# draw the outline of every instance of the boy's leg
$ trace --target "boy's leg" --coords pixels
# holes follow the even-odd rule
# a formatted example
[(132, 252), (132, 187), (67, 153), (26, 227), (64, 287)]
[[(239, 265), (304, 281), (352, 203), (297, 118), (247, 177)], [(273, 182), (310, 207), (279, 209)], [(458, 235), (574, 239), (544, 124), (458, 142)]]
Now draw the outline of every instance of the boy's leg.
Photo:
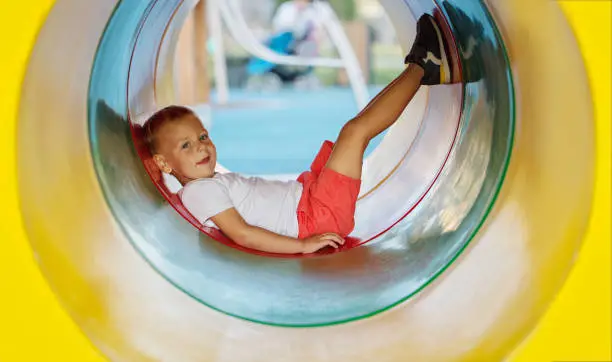
[(372, 100), (361, 113), (345, 124), (340, 132), (331, 155), (325, 167), (347, 176), (357, 179), (361, 179), (362, 161), (365, 150), (370, 140), (392, 125), (401, 114), (420, 87), (420, 82), (424, 74), (423, 68), (411, 63), (401, 74)]
[(340, 133), (326, 167), (339, 173), (355, 179), (360, 179), (361, 175), (363, 155), (370, 140), (392, 125), (401, 114), (418, 90), (421, 84), (438, 84), (450, 81), (450, 70), (449, 61), (440, 30), (436, 24), (434, 18), (428, 15), (423, 15), (418, 21), (417, 36), (414, 44), (406, 59), (410, 64), (399, 76), (379, 93), (357, 116), (345, 124)]

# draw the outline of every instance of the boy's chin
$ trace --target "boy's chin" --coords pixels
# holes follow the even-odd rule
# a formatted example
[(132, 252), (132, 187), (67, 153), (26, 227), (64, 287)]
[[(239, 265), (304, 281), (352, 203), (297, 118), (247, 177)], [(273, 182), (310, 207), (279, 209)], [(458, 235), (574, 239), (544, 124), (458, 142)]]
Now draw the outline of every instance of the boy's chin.
[(210, 178), (214, 176), (214, 173), (206, 172), (191, 172), (187, 173), (188, 172), (181, 174), (175, 174), (175, 175), (179, 180), (179, 181), (183, 180), (182, 182), (184, 183), (195, 180), (200, 179), (206, 178)]
[(194, 179), (206, 178), (210, 178), (214, 176), (214, 171), (212, 172), (199, 172), (194, 175), (196, 177), (191, 177)]

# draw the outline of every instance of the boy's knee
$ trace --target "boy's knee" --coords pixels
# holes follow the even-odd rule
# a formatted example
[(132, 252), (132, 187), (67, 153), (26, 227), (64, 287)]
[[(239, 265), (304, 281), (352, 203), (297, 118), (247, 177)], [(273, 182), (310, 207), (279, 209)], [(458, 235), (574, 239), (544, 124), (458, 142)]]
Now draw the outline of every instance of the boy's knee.
[(353, 119), (346, 123), (343, 127), (340, 132), (340, 138), (356, 140), (368, 141), (367, 129), (365, 128), (363, 124), (356, 119)]

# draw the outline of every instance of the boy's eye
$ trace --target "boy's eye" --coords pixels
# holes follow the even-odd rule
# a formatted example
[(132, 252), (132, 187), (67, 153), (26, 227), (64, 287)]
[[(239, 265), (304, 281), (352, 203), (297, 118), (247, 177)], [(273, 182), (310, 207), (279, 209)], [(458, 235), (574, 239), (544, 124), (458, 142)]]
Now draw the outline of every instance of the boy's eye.
[(204, 134), (200, 136), (200, 141), (204, 141), (208, 139), (208, 135)]
[(186, 142), (182, 144), (181, 148), (183, 149), (187, 149), (189, 146), (189, 144), (190, 143)]

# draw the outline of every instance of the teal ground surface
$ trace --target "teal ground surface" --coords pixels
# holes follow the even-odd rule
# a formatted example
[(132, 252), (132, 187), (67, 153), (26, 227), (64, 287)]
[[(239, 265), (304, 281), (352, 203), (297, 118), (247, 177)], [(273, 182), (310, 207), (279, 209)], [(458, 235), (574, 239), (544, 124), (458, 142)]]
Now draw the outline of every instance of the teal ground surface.
[[(344, 123), (356, 115), (359, 111), (350, 88), (322, 88), (315, 90), (285, 90), (273, 93), (259, 93), (236, 90), (230, 90), (230, 103), (226, 106), (214, 106), (211, 113), (212, 117), (211, 136), (217, 147), (219, 164), (233, 171), (248, 174), (296, 174), (308, 169), (322, 142), (327, 139), (334, 141)], [(366, 154), (370, 152), (380, 143), (381, 135), (371, 142)], [(370, 97), (374, 96), (381, 88), (374, 86), (369, 88)]]

